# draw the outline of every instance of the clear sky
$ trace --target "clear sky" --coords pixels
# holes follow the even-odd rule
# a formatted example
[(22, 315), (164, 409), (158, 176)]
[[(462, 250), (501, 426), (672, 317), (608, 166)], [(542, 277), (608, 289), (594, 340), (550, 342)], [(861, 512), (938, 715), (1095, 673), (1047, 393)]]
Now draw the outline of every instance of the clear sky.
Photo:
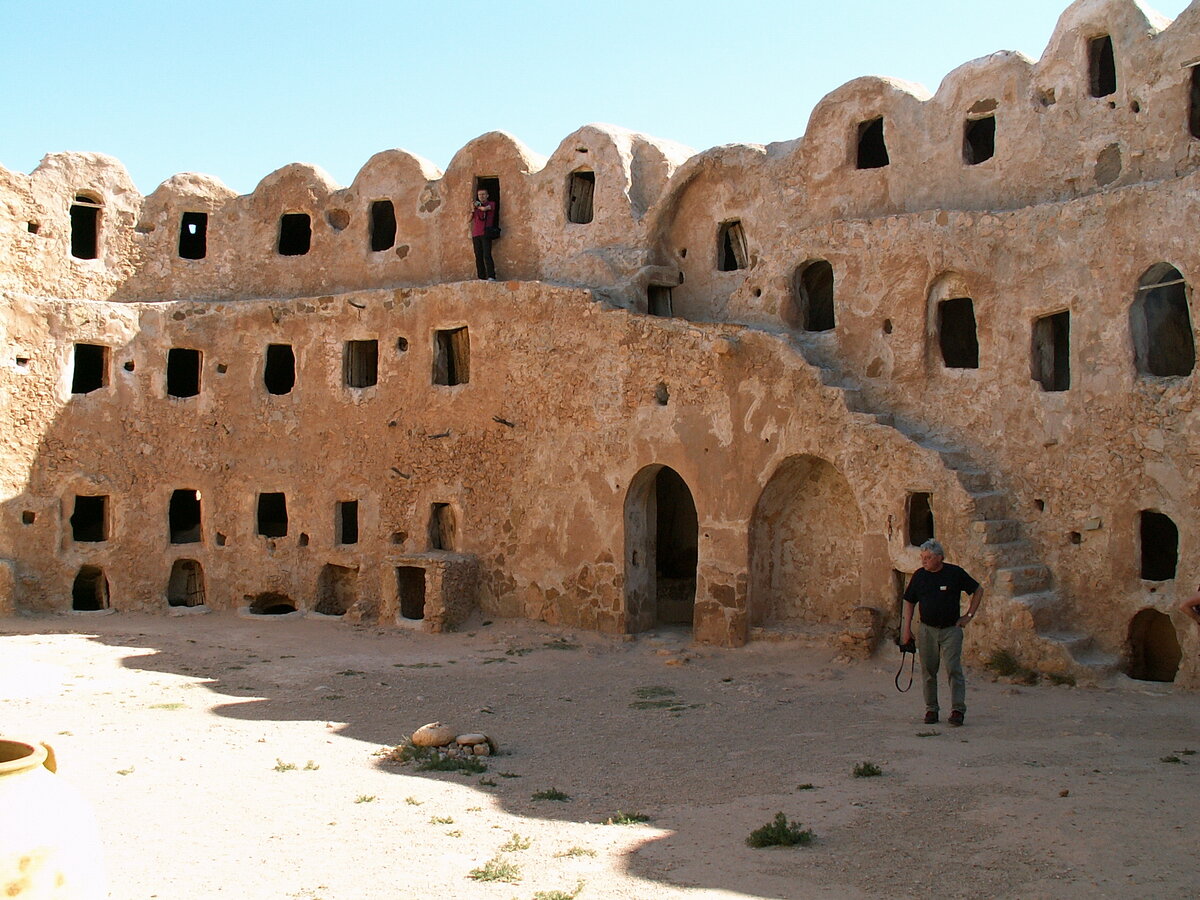
[[(508, 0), (0, 0), (0, 166), (29, 173), (48, 151), (97, 151), (120, 158), (144, 194), (178, 171), (214, 174), (237, 192), (248, 192), (271, 171), (295, 161), (317, 164), (346, 186), (374, 152), (399, 146), (444, 168), (463, 144), (486, 131), (505, 130), (545, 156), (581, 124), (607, 122), (702, 149), (730, 142), (768, 143), (801, 136), (814, 103), (857, 75), (887, 75), (925, 84), (932, 92), (945, 74), (962, 63), (1004, 48), (1039, 58), (1068, 0)], [(1151, 6), (1171, 19), (1187, 7), (1187, 0), (1156, 0)]]

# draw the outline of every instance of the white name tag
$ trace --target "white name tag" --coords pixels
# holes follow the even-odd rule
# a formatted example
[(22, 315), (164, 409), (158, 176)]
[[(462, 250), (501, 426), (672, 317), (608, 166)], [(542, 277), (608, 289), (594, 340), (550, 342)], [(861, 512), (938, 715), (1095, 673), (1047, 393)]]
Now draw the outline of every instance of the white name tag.
[(945, 585), (942, 585), (938, 588), (942, 591), (946, 591), (949, 587)]

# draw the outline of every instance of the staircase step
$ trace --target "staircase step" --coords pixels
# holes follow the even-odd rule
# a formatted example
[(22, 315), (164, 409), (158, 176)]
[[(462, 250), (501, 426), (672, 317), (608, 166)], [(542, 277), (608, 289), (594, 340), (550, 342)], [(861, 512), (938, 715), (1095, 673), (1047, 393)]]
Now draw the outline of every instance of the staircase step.
[(1015, 566), (1035, 564), (1037, 557), (1033, 545), (1027, 540), (1021, 539), (1008, 542), (985, 542), (983, 556), (984, 561), (992, 568), (1006, 568)]
[(974, 469), (959, 469), (954, 472), (959, 481), (967, 491), (982, 493), (991, 491), (993, 487), (991, 475), (986, 471)]
[(1020, 526), (1016, 520), (998, 518), (984, 521), (976, 521), (971, 524), (972, 530), (981, 535), (985, 544), (1004, 544), (1016, 541), (1020, 538)]
[[(1028, 607), (1036, 629), (1040, 631), (1044, 629), (1051, 630), (1059, 624), (1059, 618), (1062, 612), (1062, 602), (1055, 591), (1040, 591), (1016, 596), (1012, 598), (1013, 602)], [(1053, 638), (1055, 640), (1059, 640), (1058, 636)], [(1042, 635), (1049, 637), (1049, 633)]]
[(975, 510), (976, 516), (985, 519), (1002, 519), (1008, 517), (1009, 507), (1008, 497), (1005, 493), (998, 491), (988, 491), (977, 493), (972, 493), (971, 497)]
[(1077, 665), (1094, 670), (1094, 674), (1111, 674), (1117, 671), (1120, 665), (1120, 657), (1097, 649), (1093, 637), (1077, 632), (1049, 632), (1040, 636), (1062, 646)]
[(1041, 592), (1049, 588), (1051, 583), (1050, 570), (1045, 565), (1037, 564), (1008, 567), (995, 570), (996, 584), (1001, 592), (1009, 597), (1014, 597)]

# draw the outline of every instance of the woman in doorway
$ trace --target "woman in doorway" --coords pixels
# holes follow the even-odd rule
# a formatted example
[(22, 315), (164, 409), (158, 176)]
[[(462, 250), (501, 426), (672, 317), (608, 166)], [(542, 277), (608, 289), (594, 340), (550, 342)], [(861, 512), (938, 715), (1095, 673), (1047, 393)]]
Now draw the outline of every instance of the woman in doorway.
[(490, 198), (487, 189), (477, 189), (471, 217), (472, 229), (471, 233), (478, 280), (496, 280), (495, 266), (491, 248), (496, 220), (497, 206)]

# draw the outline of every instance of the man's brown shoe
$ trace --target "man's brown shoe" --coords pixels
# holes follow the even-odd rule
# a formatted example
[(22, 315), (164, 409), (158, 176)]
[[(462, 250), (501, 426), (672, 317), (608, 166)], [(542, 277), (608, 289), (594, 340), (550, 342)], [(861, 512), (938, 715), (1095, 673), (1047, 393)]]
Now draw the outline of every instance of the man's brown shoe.
[(964, 718), (965, 714), (961, 711), (953, 710), (948, 720), (948, 724), (956, 727), (964, 724)]
[(924, 724), (928, 725), (937, 724), (939, 720), (938, 713), (935, 711), (926, 711), (924, 719)]

